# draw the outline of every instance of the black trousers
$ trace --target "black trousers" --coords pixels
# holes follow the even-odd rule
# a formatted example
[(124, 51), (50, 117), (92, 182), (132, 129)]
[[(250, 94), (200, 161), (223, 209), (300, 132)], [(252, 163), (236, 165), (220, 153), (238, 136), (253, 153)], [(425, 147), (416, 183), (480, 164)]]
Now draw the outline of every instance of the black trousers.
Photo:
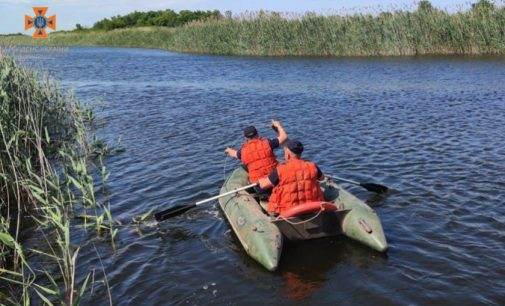
[(269, 198), (271, 194), (271, 189), (266, 190), (259, 187), (259, 186), (255, 186), (246, 190), (248, 192), (254, 195), (255, 198), (257, 198), (262, 201), (267, 201)]

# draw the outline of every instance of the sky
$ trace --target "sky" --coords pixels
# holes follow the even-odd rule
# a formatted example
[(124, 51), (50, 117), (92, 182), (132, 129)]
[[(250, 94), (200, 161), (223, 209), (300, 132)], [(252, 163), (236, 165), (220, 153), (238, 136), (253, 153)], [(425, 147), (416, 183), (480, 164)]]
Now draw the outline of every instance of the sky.
[[(32, 6), (49, 6), (47, 16), (57, 15), (57, 30), (71, 30), (78, 23), (84, 26), (92, 26), (94, 22), (104, 18), (128, 13), (136, 10), (141, 11), (167, 9), (178, 11), (183, 9), (196, 10), (210, 10), (217, 9), (223, 12), (229, 10), (234, 14), (239, 14), (246, 11), (257, 11), (261, 9), (270, 11), (293, 12), (301, 13), (308, 11), (323, 13), (346, 13), (358, 11), (366, 11), (389, 10), (396, 8), (412, 9), (417, 4), (416, 0), (296, 0), (154, 0), (146, 1), (124, 0), (87, 0), (83, 1), (73, 0), (0, 0), (0, 34), (17, 33), (31, 33), (24, 30), (24, 15), (33, 15)], [(472, 0), (431, 0), (432, 4), (439, 8), (453, 11), (467, 8)]]

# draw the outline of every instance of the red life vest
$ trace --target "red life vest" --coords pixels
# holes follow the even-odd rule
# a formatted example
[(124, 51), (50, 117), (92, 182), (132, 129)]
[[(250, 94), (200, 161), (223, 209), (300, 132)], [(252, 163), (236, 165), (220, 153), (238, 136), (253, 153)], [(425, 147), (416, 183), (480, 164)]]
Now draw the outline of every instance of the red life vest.
[(271, 147), (268, 139), (264, 138), (256, 138), (245, 141), (240, 151), (241, 162), (246, 166), (248, 173), (250, 182), (255, 182), (260, 178), (268, 176), (278, 163)]
[(278, 185), (273, 188), (271, 196), (269, 200), (268, 207), (268, 212), (280, 213), (292, 207), (309, 202), (316, 202), (324, 200), (323, 194), (318, 181), (318, 170), (314, 163), (300, 159), (292, 158), (285, 163), (278, 166), (277, 169), (279, 180)]

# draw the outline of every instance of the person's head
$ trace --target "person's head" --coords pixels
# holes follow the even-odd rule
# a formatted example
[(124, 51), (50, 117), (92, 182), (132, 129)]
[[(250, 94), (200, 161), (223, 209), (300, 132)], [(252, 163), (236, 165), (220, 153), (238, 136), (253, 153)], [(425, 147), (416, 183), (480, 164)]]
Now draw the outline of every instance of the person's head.
[(245, 137), (248, 139), (252, 139), (258, 137), (258, 133), (255, 127), (253, 126), (248, 126), (243, 130), (244, 136)]
[(292, 158), (300, 158), (303, 151), (303, 145), (300, 141), (288, 139), (285, 143), (284, 148), (284, 157), (286, 161)]

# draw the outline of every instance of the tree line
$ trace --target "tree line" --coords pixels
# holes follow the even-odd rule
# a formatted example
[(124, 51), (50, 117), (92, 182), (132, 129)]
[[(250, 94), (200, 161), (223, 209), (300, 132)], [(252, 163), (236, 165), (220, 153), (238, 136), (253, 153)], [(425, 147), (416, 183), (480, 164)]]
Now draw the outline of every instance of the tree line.
[[(103, 30), (110, 30), (131, 27), (154, 26), (174, 27), (181, 26), (191, 21), (212, 18), (221, 18), (222, 16), (219, 10), (210, 10), (204, 11), (198, 10), (194, 11), (186, 10), (182, 10), (178, 13), (170, 9), (165, 10), (142, 12), (137, 11), (123, 16), (118, 15), (113, 17), (100, 20), (93, 25), (92, 29)], [(78, 25), (77, 30), (82, 29), (82, 26)]]
[[(231, 11), (226, 11), (224, 17), (219, 10), (208, 10), (204, 11), (200, 10), (193, 11), (189, 10), (182, 10), (178, 13), (170, 9), (163, 10), (142, 12), (136, 11), (123, 16), (119, 15), (109, 18), (102, 19), (93, 25), (91, 29), (102, 30), (110, 30), (122, 28), (150, 26), (177, 27), (192, 21), (212, 18), (216, 19), (223, 18), (231, 19)], [(490, 0), (480, 0), (472, 5), (472, 10), (482, 12), (491, 11), (496, 8)], [(437, 11), (428, 0), (421, 0), (418, 4), (418, 11), (430, 12)], [(76, 30), (82, 30), (86, 29), (80, 24), (76, 24)], [(389, 13), (381, 13), (384, 14), (391, 14)]]

